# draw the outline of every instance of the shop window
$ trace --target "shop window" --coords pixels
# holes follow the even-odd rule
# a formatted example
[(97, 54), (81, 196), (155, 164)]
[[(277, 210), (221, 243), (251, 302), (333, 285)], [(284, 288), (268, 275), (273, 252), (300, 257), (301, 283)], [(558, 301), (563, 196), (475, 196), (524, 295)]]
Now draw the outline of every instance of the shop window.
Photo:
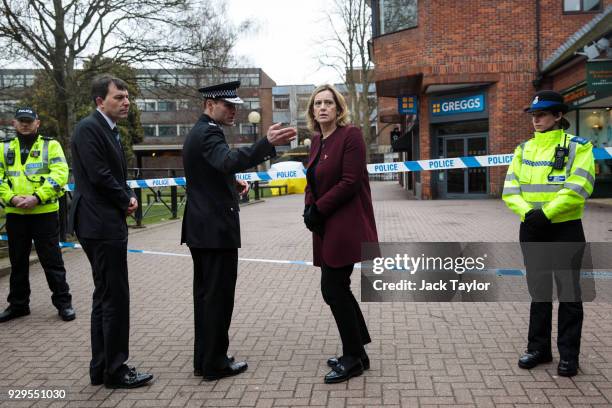
[(601, 10), (602, 0), (563, 0), (563, 8), (564, 12), (569, 13), (592, 12)]
[(605, 109), (581, 109), (579, 112), (579, 136), (589, 139), (592, 143), (594, 147), (604, 148), (605, 147), (612, 147), (612, 111), (609, 107)]
[(417, 0), (378, 0), (378, 6), (376, 12), (378, 24), (374, 26), (375, 35), (380, 35), (416, 27), (417, 25), (418, 4)]

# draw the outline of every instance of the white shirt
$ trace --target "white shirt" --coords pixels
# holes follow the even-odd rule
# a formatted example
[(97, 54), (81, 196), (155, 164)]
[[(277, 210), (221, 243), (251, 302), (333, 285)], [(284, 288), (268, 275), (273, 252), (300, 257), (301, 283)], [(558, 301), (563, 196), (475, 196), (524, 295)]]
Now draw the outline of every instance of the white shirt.
[(97, 107), (97, 111), (104, 117), (108, 124), (112, 131), (116, 126), (116, 122), (114, 122), (103, 112), (98, 108)]

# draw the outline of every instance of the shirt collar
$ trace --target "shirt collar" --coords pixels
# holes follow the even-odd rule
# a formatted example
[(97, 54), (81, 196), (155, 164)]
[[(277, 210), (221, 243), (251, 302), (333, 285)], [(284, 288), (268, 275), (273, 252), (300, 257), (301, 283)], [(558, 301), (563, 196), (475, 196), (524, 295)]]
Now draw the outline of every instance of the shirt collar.
[(97, 110), (104, 118), (108, 124), (111, 130), (115, 128), (116, 126), (116, 122), (114, 122), (103, 112), (98, 108), (97, 109)]

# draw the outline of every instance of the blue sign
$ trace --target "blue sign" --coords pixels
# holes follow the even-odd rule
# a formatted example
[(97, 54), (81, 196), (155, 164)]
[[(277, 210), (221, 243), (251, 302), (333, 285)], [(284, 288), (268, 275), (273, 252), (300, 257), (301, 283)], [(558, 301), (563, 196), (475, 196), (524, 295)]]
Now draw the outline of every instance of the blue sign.
[(410, 115), (418, 113), (418, 97), (415, 95), (410, 95), (406, 96), (398, 97), (398, 113), (402, 115)]
[(459, 97), (455, 98), (448, 98), (431, 101), (430, 106), (430, 111), (432, 116), (439, 116), (454, 115), (475, 112), (482, 112), (486, 109), (485, 102), (485, 98), (484, 94), (478, 94), (476, 95)]

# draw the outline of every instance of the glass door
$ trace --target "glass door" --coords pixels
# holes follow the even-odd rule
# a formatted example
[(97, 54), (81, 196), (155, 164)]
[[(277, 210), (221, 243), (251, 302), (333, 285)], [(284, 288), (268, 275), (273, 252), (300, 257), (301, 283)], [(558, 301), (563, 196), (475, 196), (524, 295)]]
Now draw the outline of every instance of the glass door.
[[(465, 193), (466, 185), (466, 181), (464, 175), (464, 169), (453, 169), (451, 170), (447, 170), (446, 178), (447, 182), (447, 194), (461, 194)], [(465, 146), (465, 138), (446, 138), (445, 142), (446, 148), (445, 158), (452, 158), (464, 156)]]
[[(451, 198), (486, 197), (488, 190), (488, 173), (487, 168), (467, 168), (465, 169), (453, 169), (441, 171), (438, 178), (439, 182), (438, 187), (438, 191), (441, 198)], [(453, 158), (465, 156), (479, 156), (487, 154), (487, 134), (477, 134), (475, 135), (447, 136), (439, 138), (439, 158)]]

